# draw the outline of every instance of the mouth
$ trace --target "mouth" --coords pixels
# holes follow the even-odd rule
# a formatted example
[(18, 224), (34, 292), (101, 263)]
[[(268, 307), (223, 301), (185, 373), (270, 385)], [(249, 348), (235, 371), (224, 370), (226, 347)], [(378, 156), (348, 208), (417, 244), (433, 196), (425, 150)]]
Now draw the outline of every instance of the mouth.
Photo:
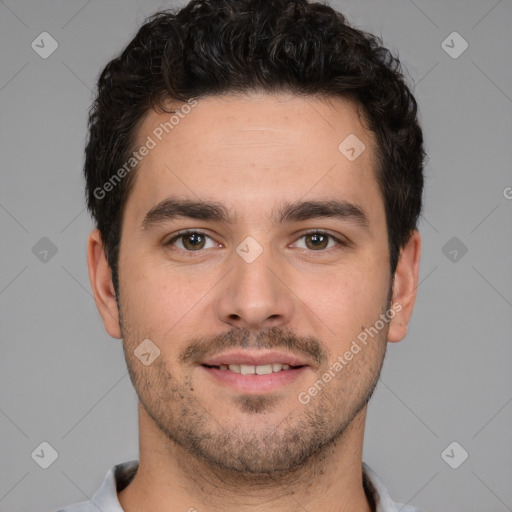
[(200, 363), (200, 366), (215, 384), (226, 386), (240, 393), (259, 394), (277, 390), (295, 381), (302, 375), (311, 370), (311, 366), (305, 361), (291, 354), (272, 352), (261, 353), (246, 350), (219, 355)]
[(295, 370), (295, 369), (304, 367), (306, 365), (291, 366), (293, 365), (278, 363), (270, 363), (268, 364), (257, 365), (239, 364), (229, 364), (211, 365), (203, 364), (202, 366), (209, 368), (215, 368), (224, 371), (228, 371), (243, 375), (267, 375), (284, 371)]

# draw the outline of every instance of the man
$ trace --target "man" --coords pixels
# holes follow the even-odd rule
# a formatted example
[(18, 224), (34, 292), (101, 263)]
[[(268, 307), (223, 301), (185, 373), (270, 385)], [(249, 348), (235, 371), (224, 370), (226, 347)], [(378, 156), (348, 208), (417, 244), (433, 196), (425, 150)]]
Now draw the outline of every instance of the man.
[(421, 206), (424, 151), (416, 104), (401, 75), (400, 65), (375, 37), (350, 27), (342, 15), (329, 7), (300, 0), (195, 0), (176, 13), (160, 12), (149, 19), (119, 57), (108, 64), (98, 80), (98, 94), (90, 114), (85, 168), (88, 206), (97, 224), (88, 241), (89, 274), (98, 309), (110, 336), (122, 339), (126, 362), (139, 399), (140, 459), (113, 467), (91, 501), (65, 508), (65, 512), (224, 511), (414, 511), (393, 502), (381, 480), (361, 459), (367, 405), (377, 383), (388, 343), (403, 340), (415, 301), (421, 242), (416, 228)]

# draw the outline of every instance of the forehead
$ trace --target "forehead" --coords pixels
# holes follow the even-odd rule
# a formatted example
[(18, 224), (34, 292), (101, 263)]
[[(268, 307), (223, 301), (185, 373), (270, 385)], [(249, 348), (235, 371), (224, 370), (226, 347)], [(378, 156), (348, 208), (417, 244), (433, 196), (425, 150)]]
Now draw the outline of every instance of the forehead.
[[(149, 112), (138, 130), (136, 149), (146, 145), (151, 148), (138, 164), (134, 185), (127, 207), (127, 214), (139, 219), (153, 206), (170, 195), (183, 198), (220, 201), (232, 209), (266, 208), (284, 198), (288, 201), (316, 199), (332, 199), (336, 196), (351, 202), (366, 201), (370, 209), (376, 209), (371, 203), (379, 202), (380, 195), (375, 177), (376, 160), (373, 135), (363, 126), (357, 104), (342, 98), (327, 99), (286, 94), (273, 95), (254, 93), (245, 95), (215, 96), (197, 100), (195, 105), (177, 104), (173, 106), (175, 113)], [(377, 205), (376, 215), (384, 211)]]
[[(337, 150), (342, 138), (352, 134), (373, 145), (373, 135), (363, 127), (361, 109), (354, 101), (345, 98), (301, 96), (285, 94), (245, 93), (247, 94), (211, 96), (197, 100), (192, 103), (173, 103), (170, 113), (158, 113), (153, 110), (148, 112), (138, 132), (138, 143), (143, 144), (146, 136), (150, 135), (159, 146), (181, 146), (184, 150), (198, 149), (205, 154), (210, 150), (217, 150), (221, 147), (233, 149), (237, 146), (256, 146), (260, 144), (281, 149), (287, 146), (297, 153), (314, 151), (319, 149), (328, 151)], [(204, 143), (208, 142), (223, 144), (219, 147), (209, 147)], [(303, 142), (307, 138), (306, 147), (298, 148), (298, 142)], [(318, 154), (312, 154), (312, 158), (318, 158)]]

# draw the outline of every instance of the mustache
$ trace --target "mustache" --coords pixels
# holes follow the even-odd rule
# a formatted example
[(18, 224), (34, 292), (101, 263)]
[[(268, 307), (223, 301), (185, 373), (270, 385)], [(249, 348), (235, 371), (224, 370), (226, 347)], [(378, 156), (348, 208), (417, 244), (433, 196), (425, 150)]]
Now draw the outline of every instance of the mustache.
[(223, 351), (231, 348), (286, 349), (291, 352), (304, 355), (312, 359), (320, 365), (328, 360), (328, 354), (318, 339), (313, 336), (299, 336), (292, 330), (286, 331), (278, 326), (256, 333), (245, 328), (236, 328), (229, 331), (212, 336), (202, 336), (193, 338), (180, 353), (178, 359), (180, 363), (184, 364), (197, 362), (205, 358), (214, 356)]

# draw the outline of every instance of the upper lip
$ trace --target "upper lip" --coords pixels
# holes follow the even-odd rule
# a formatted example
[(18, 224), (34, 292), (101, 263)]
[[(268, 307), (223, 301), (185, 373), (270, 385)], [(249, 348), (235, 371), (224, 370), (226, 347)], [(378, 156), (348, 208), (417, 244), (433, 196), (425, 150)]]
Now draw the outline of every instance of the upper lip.
[(215, 366), (235, 364), (241, 364), (257, 366), (275, 363), (286, 364), (293, 366), (311, 366), (305, 359), (289, 353), (280, 351), (266, 351), (258, 350), (254, 351), (246, 349), (225, 352), (201, 361), (200, 364), (211, 366)]

